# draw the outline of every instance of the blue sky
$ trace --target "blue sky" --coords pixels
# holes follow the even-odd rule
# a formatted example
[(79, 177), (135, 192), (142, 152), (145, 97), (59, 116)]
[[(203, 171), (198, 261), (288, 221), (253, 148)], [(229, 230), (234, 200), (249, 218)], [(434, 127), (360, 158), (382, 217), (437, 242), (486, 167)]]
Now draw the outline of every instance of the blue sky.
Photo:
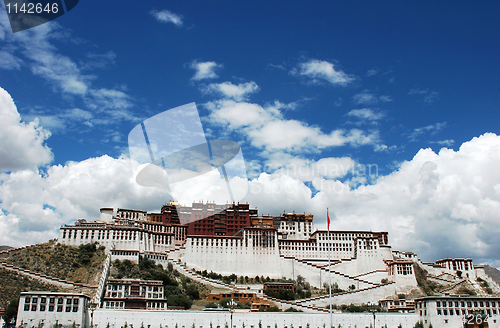
[[(10, 233), (0, 238), (0, 244), (20, 245), (46, 239), (55, 235), (59, 226), (81, 217), (96, 218), (100, 207), (114, 206), (157, 210), (169, 196), (163, 192), (136, 188), (127, 167), (128, 134), (139, 122), (171, 108), (196, 101), (208, 139), (230, 139), (241, 143), (251, 187), (247, 200), (264, 214), (295, 210), (315, 214), (317, 227), (324, 228), (324, 208), (330, 207), (335, 229), (368, 229), (389, 231), (393, 247), (417, 252), (425, 261), (446, 257), (466, 257), (500, 266), (495, 232), (500, 232), (498, 212), (500, 201), (500, 175), (496, 172), (500, 111), (500, 65), (498, 61), (500, 33), (499, 2), (461, 2), (413, 3), (392, 1), (347, 3), (265, 2), (130, 2), (108, 1), (97, 4), (82, 0), (73, 10), (53, 22), (12, 35), (4, 8), (0, 13), (0, 86), (4, 91), (4, 138), (0, 198), (0, 225)], [(294, 193), (266, 192), (268, 185), (288, 185)], [(310, 171), (303, 176), (290, 173), (289, 165), (302, 165)], [(362, 165), (377, 167), (376, 173), (365, 174)], [(320, 167), (330, 170), (329, 174), (322, 173)]]

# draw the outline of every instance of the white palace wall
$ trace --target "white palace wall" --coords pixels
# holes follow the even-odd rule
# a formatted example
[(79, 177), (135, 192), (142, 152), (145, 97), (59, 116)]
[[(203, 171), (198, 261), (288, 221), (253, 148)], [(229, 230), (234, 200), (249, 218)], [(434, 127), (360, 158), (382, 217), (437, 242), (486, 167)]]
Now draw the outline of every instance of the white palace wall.
[(166, 230), (164, 226), (156, 224), (142, 223), (138, 225), (95, 222), (93, 223), (78, 223), (74, 225), (67, 225), (60, 228), (58, 242), (62, 244), (77, 247), (81, 245), (96, 242), (105, 247), (107, 253), (113, 249), (142, 251), (159, 252), (164, 252), (173, 249), (175, 245), (174, 235)]
[[(332, 304), (338, 305), (349, 304), (358, 304), (377, 303), (379, 300), (387, 298), (389, 296), (395, 295), (396, 291), (396, 284), (395, 283), (374, 287), (367, 289), (346, 293), (344, 293), (332, 296)], [(300, 302), (300, 304), (307, 305), (312, 305), (318, 307), (324, 307), (329, 305), (329, 297), (324, 297), (322, 298), (314, 299), (304, 302)]]
[(271, 278), (282, 278), (279, 262), (279, 253), (276, 244), (272, 247), (253, 246), (251, 239), (247, 240), (247, 245), (243, 238), (235, 237), (190, 237), (186, 240), (184, 256), (181, 261), (186, 263), (188, 267), (200, 270), (214, 271), (223, 275), (229, 275), (233, 274), (252, 277), (257, 276), (268, 276)]
[[(94, 312), (94, 322), (98, 328), (105, 328), (109, 322), (110, 328), (120, 328), (126, 324), (132, 328), (146, 327), (157, 328), (161, 327), (166, 328), (189, 328), (193, 327), (198, 328), (223, 328), (230, 325), (231, 320), (229, 311), (202, 311), (198, 312), (188, 311), (116, 310), (107, 310), (99, 309)], [(291, 328), (324, 328), (330, 325), (330, 313), (291, 313), (269, 312), (251, 312), (247, 313), (235, 312), (232, 317), (233, 328), (240, 328), (244, 326), (248, 328)], [(402, 328), (412, 328), (419, 319), (418, 314), (377, 314), (374, 319), (373, 314), (367, 313), (359, 314), (332, 314), (333, 327), (352, 327), (370, 327), (375, 322), (375, 327), (397, 327), (401, 324)]]

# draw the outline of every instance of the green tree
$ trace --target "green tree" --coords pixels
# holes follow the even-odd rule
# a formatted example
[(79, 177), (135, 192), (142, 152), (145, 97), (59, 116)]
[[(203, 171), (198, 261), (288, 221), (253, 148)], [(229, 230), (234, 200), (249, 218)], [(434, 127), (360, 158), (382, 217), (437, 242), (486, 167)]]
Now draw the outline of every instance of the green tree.
[(186, 286), (186, 292), (187, 296), (188, 296), (193, 300), (201, 299), (200, 298), (200, 297), (198, 289), (196, 285), (194, 284), (190, 284)]
[(17, 317), (18, 306), (19, 302), (19, 298), (10, 301), (7, 306), (5, 310), (5, 315), (4, 313), (3, 318), (4, 322), (8, 325), (9, 324), (14, 320), (13, 324), (16, 324), (15, 321)]
[(192, 304), (192, 300), (190, 300), (187, 296), (180, 294), (182, 295), (169, 295), (167, 298), (167, 302), (170, 306), (183, 307), (187, 309), (191, 308)]

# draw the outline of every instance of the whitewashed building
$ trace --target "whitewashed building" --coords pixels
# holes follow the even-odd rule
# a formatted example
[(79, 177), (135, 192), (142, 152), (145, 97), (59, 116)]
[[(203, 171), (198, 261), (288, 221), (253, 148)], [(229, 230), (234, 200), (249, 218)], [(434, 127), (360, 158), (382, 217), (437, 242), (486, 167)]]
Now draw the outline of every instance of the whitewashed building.
[(20, 298), (16, 323), (18, 327), (28, 328), (37, 327), (52, 327), (57, 324), (60, 327), (72, 327), (73, 323), (77, 327), (88, 327), (90, 321), (88, 309), (90, 298), (84, 294), (74, 293), (45, 292), (37, 291), (31, 291), (29, 292), (22, 292)]
[(415, 299), (416, 312), (420, 317), (425, 327), (429, 327), (432, 323), (432, 327), (463, 327), (464, 320), (471, 323), (479, 323), (487, 321), (490, 327), (495, 327), (500, 326), (500, 297), (480, 297), (460, 296), (457, 295), (453, 296), (432, 296)]

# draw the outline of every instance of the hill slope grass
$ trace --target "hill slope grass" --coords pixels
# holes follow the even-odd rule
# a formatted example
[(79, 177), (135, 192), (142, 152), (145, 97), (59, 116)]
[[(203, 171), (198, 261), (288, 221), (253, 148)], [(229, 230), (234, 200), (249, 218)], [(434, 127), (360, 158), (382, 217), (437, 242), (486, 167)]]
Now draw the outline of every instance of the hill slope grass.
[(18, 267), (57, 278), (63, 279), (74, 282), (92, 285), (97, 285), (106, 257), (104, 253), (104, 247), (97, 247), (97, 244), (89, 244), (78, 247), (74, 247), (58, 244), (53, 240), (46, 243), (38, 244), (28, 248), (11, 252), (9, 257), (2, 261)]
[(14, 300), (18, 300), (21, 292), (28, 291), (66, 291), (65, 289), (52, 285), (40, 282), (41, 281), (27, 277), (28, 276), (19, 275), (15, 272), (1, 268), (0, 269), (0, 284), (1, 288), (0, 297), (0, 307), (6, 308), (9, 302)]

